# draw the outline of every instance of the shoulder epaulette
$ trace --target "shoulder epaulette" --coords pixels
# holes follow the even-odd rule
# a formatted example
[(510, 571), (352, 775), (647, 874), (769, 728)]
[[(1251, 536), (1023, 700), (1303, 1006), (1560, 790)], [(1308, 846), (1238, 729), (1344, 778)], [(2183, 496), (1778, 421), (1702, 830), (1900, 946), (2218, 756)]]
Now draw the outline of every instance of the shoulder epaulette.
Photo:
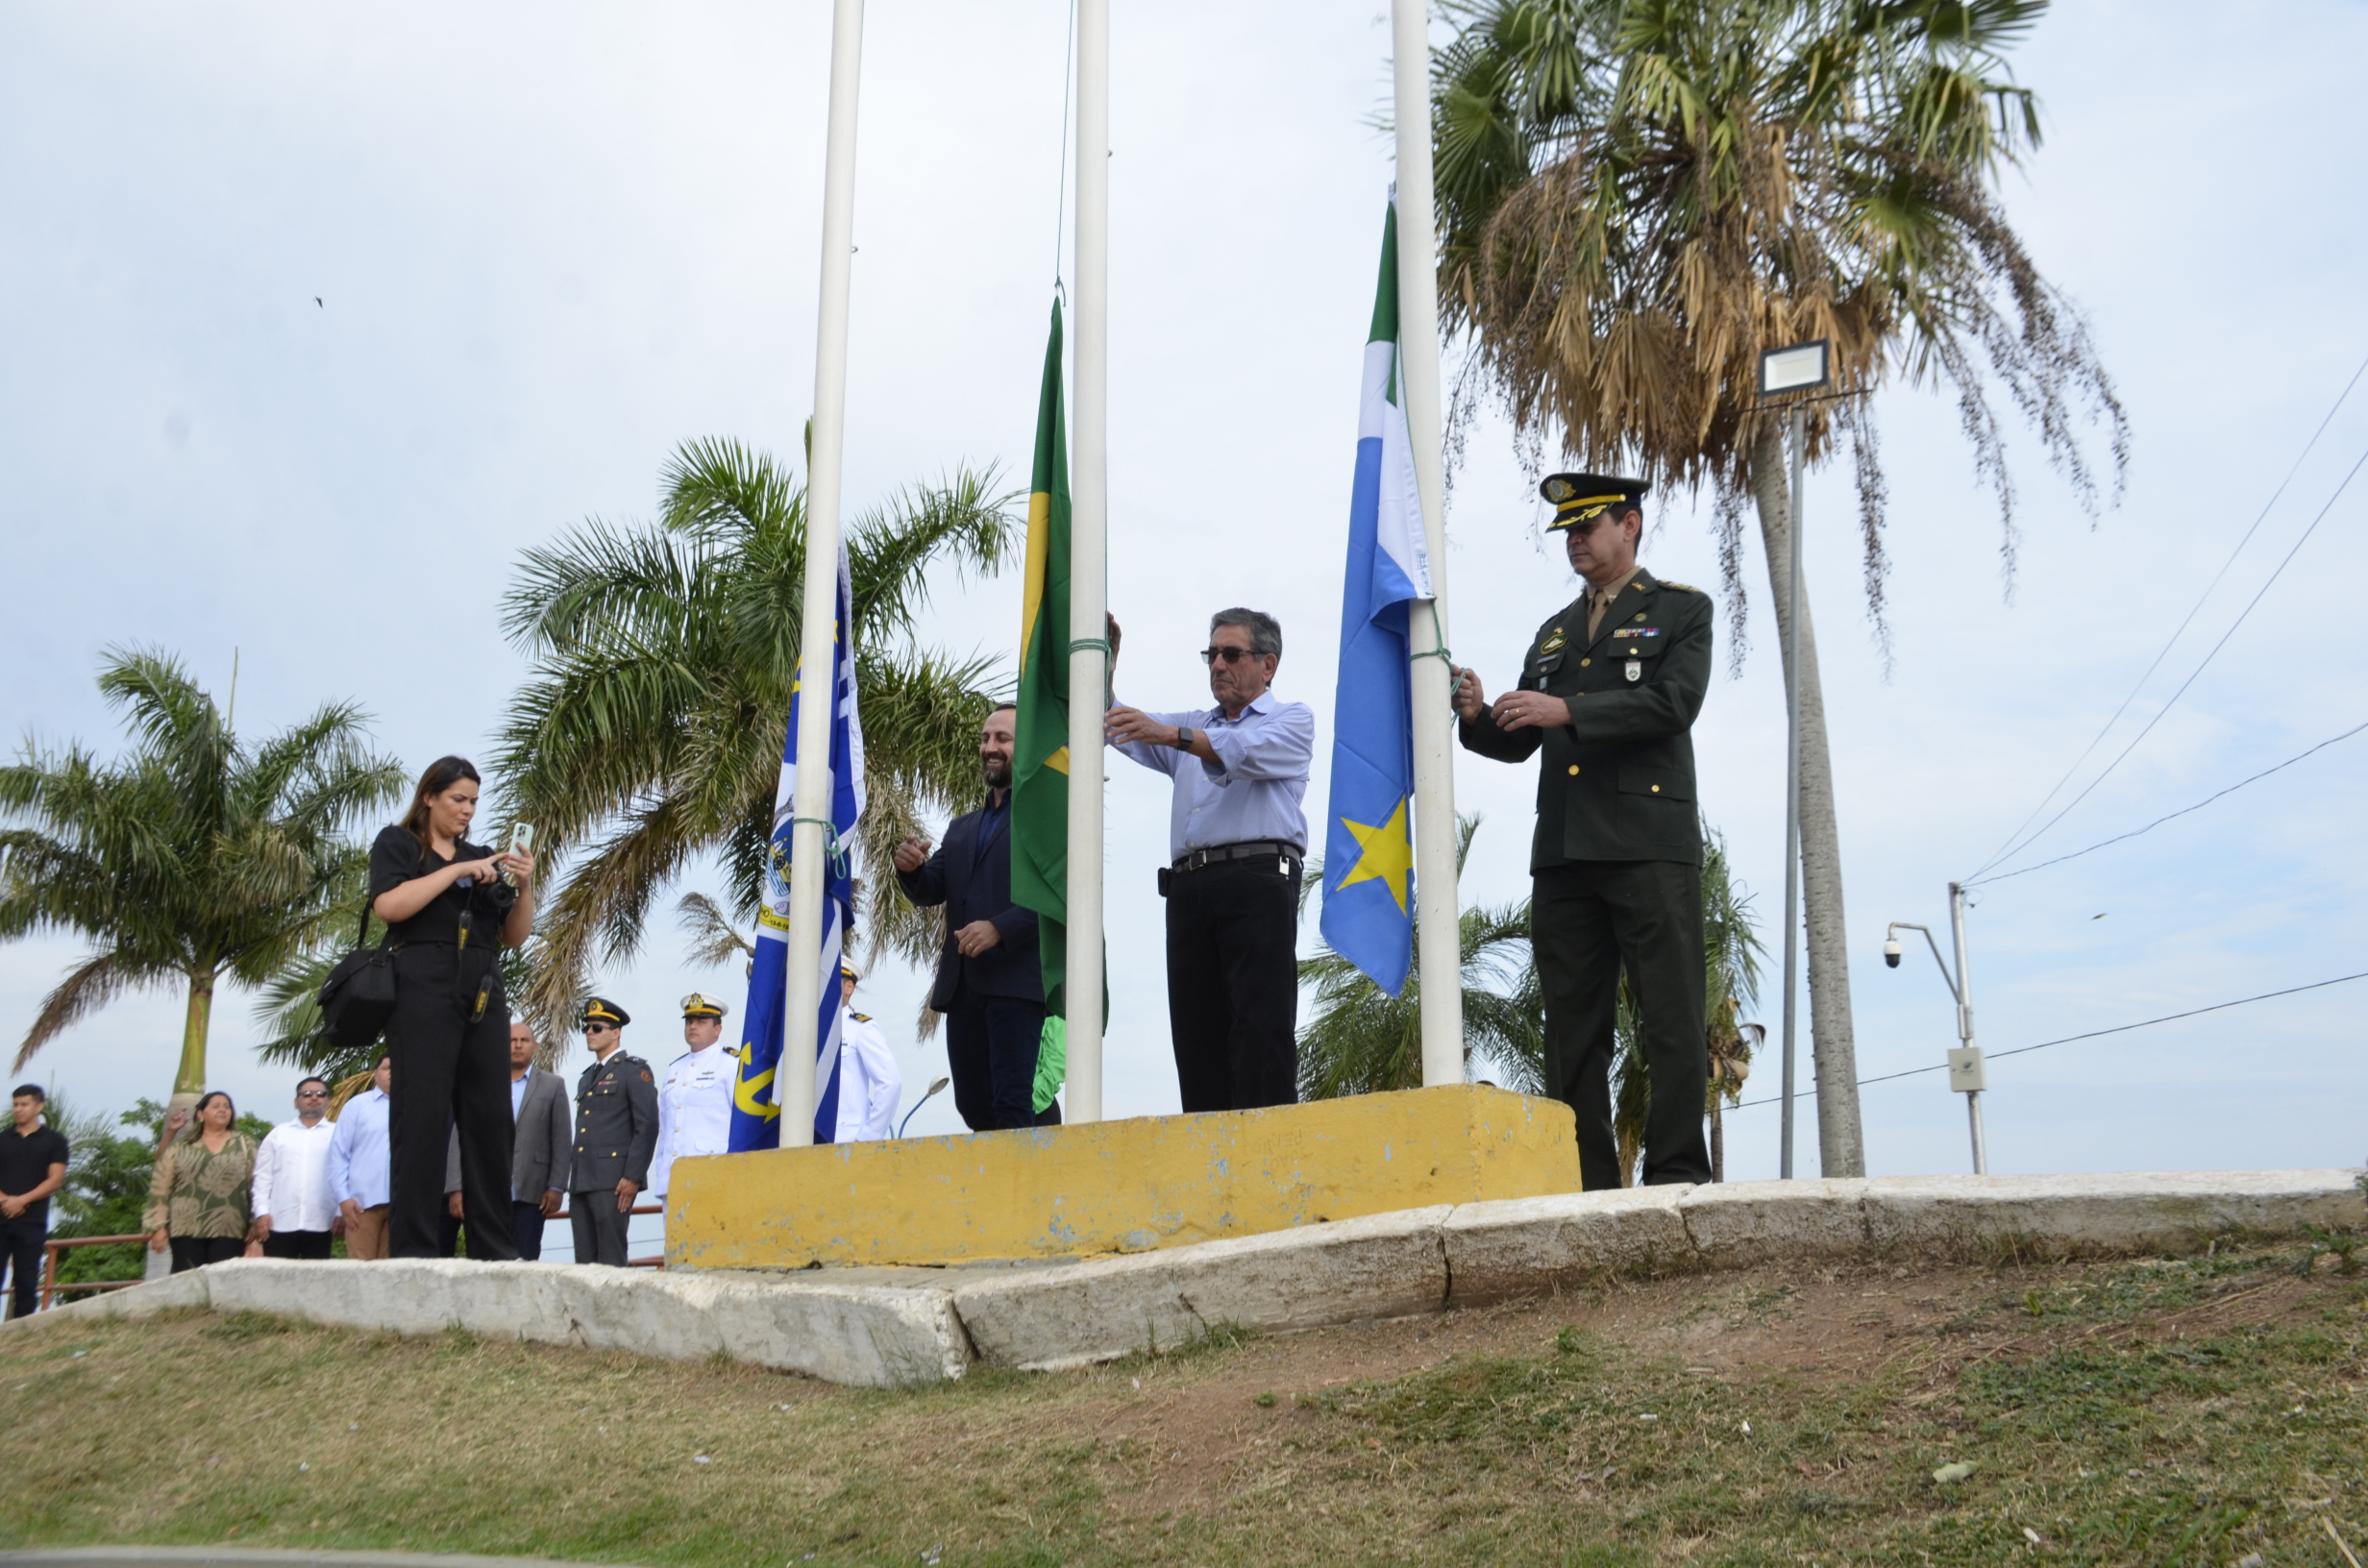
[(851, 1013), (851, 1017), (856, 1021), (867, 1022), (872, 1021), (871, 1016), (858, 1012)]
[(1667, 579), (1656, 579), (1660, 587), (1689, 593), (1698, 594), (1704, 592), (1690, 585)]

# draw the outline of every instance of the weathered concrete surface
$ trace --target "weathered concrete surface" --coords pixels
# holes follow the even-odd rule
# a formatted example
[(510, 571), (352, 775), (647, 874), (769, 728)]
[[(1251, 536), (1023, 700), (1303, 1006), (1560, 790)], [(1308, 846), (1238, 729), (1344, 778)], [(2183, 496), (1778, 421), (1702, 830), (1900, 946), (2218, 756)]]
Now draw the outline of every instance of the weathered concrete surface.
[(1452, 1208), (1438, 1206), (1135, 1256), (1089, 1261), (1057, 1269), (979, 1277), (953, 1289), (953, 1307), (982, 1360), (1030, 1369), (1053, 1369), (1188, 1343), (1222, 1324), (1284, 1331), (1440, 1311), (1447, 1299), (1447, 1272), (1440, 1232)]
[(6, 1333), (76, 1316), (141, 1317), (175, 1309), (268, 1311), (359, 1328), (432, 1335), (456, 1326), (485, 1335), (689, 1360), (721, 1355), (851, 1384), (883, 1385), (960, 1377), (974, 1360), (1049, 1369), (1184, 1343), (1221, 1325), (1281, 1332), (1548, 1292), (1604, 1274), (1660, 1273), (1822, 1256), (1960, 1256), (2007, 1244), (2048, 1253), (2181, 1250), (2232, 1231), (2272, 1235), (2368, 1222), (2356, 1171), (2303, 1171), (1810, 1181), (1580, 1193), (1423, 1207), (1126, 1256), (1011, 1266), (824, 1269), (795, 1273), (671, 1268), (663, 1272), (434, 1260), (366, 1263), (238, 1261), (118, 1291), (8, 1325)]
[(1476, 1086), (1452, 1086), (1231, 1113), (1143, 1117), (1072, 1126), (750, 1152), (678, 1162), (669, 1189), (668, 1266), (802, 1268), (814, 1264), (945, 1264), (995, 1260), (1067, 1259), (1138, 1253), (1433, 1206), (1575, 1191), (1579, 1185), (1573, 1115), (1561, 1103)]

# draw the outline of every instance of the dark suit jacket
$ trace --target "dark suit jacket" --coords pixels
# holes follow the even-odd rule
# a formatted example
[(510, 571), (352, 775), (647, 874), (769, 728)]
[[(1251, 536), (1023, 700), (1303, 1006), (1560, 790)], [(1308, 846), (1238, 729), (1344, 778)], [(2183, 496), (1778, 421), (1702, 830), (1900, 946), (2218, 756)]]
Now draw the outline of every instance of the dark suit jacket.
[(596, 1062), (584, 1068), (579, 1079), (575, 1134), (568, 1173), (571, 1192), (610, 1191), (624, 1178), (645, 1189), (657, 1134), (658, 1107), (654, 1073), (647, 1063), (620, 1049), (604, 1062)]
[(1573, 723), (1551, 729), (1500, 730), (1491, 718), (1459, 725), (1465, 748), (1500, 761), (1518, 762), (1542, 751), (1532, 871), (1567, 862), (1665, 860), (1699, 865), (1701, 846), (1690, 729), (1704, 699), (1713, 661), (1714, 607), (1707, 595), (1685, 585), (1662, 582), (1640, 569), (1605, 613), (1592, 639), (1588, 636), (1584, 596), (1542, 624), (1525, 657), (1517, 687), (1566, 698)]
[[(1043, 992), (1036, 913), (1012, 904), (1008, 809), (1000, 817), (983, 856), (976, 854), (984, 808), (954, 820), (938, 848), (919, 870), (898, 873), (900, 887), (915, 906), (945, 905), (945, 937), (929, 1006), (940, 1012), (950, 1011), (962, 994), (1042, 1001)], [(991, 920), (1001, 934), (1000, 943), (976, 957), (965, 958), (958, 950), (954, 933), (979, 919)]]
[[(512, 1181), (513, 1201), (538, 1203), (546, 1190), (565, 1191), (572, 1148), (569, 1099), (555, 1075), (541, 1068), (530, 1068), (514, 1131)], [(449, 1193), (461, 1189), (459, 1152), (456, 1126), (449, 1141), (445, 1190)]]

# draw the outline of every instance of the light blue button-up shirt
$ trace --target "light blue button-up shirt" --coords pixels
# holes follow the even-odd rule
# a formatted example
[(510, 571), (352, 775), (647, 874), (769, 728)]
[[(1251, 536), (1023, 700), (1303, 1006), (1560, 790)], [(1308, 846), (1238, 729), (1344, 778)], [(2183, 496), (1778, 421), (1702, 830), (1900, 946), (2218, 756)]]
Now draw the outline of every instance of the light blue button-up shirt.
[(327, 1183), (333, 1204), (351, 1200), (367, 1209), (389, 1203), (391, 1187), (390, 1103), (387, 1095), (374, 1087), (353, 1097), (340, 1112), (327, 1155)]
[(1171, 775), (1174, 782), (1171, 827), (1171, 860), (1181, 858), (1190, 850), (1246, 842), (1279, 841), (1306, 849), (1308, 834), (1301, 802), (1310, 777), (1316, 721), (1308, 704), (1280, 701), (1269, 691), (1246, 706), (1238, 720), (1226, 720), (1221, 707), (1190, 712), (1147, 714), (1158, 723), (1204, 731), (1218, 759), (1212, 763), (1173, 747), (1140, 741), (1114, 747), (1140, 764)]

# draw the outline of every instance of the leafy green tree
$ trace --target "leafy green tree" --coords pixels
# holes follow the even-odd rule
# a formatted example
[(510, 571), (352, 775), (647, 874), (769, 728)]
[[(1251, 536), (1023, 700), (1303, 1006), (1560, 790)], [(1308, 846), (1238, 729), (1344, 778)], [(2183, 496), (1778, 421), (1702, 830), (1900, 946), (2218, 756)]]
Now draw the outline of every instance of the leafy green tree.
[[(1316, 990), (1307, 1023), (1299, 1031), (1299, 1089), (1303, 1100), (1421, 1088), (1418, 959), (1399, 995), (1392, 997), (1326, 943), (1298, 965), (1299, 981)], [(1528, 904), (1466, 907), (1461, 914), (1459, 942), (1468, 1059), (1476, 1056), (1491, 1064), (1501, 1087), (1536, 1094), (1542, 1088), (1542, 1003), (1529, 957)], [(1481, 819), (1476, 814), (1458, 816), (1457, 866), (1459, 876)], [(1302, 884), (1302, 902), (1323, 881), (1320, 859), (1309, 859)]]
[[(2002, 567), (2010, 580), (2015, 546), (2012, 495), (1993, 385), (2035, 427), (2046, 453), (2091, 508), (2098, 489), (2082, 442), (2084, 420), (2105, 424), (2118, 478), (2127, 422), (2079, 315), (2039, 274), (1996, 196), (1998, 176), (2039, 141), (2036, 101), (2011, 78), (2005, 56), (2047, 9), (2039, 0), (1467, 0), (1456, 8), (1459, 35), (1434, 65), (1433, 122), (1440, 209), (1442, 318), (1474, 344), (1470, 387), (1497, 394), (1534, 457), (1557, 447), (1589, 466), (1636, 467), (1664, 487), (1712, 490), (1739, 658), (1743, 622), (1741, 510), (1756, 507), (1781, 637), (1792, 627), (1783, 412), (1755, 401), (1760, 352), (1821, 336), (1832, 340), (1835, 399), (1807, 405), (1807, 457), (1821, 463), (1848, 445), (1855, 460), (1868, 611), (1885, 645), (1884, 487), (1867, 397), (1892, 376), (1947, 390), (2002, 515)], [(1800, 604), (1803, 867), (1822, 1171), (1862, 1175), (1838, 828), (1813, 630), (1807, 602)]]
[(54, 932), (78, 933), (93, 946), (47, 996), (17, 1049), (15, 1068), (76, 1021), (130, 990), (170, 988), (185, 991), (186, 1012), (174, 1099), (187, 1104), (205, 1088), (207, 1046), (215, 990), (226, 977), (260, 987), (291, 962), (326, 945), (358, 912), (367, 855), (346, 838), (347, 830), (400, 795), (405, 781), (398, 765), (366, 749), (361, 712), (352, 704), (330, 704), (286, 731), (251, 746), (240, 743), (211, 698), (175, 660), (159, 652), (109, 653), (98, 685), (111, 704), (124, 714), (136, 744), (120, 763), (106, 765), (78, 746), (51, 755), (27, 745), (21, 762), (1, 769), (0, 894), (0, 941)]
[[(806, 543), (804, 488), (772, 458), (723, 439), (684, 445), (665, 469), (658, 521), (634, 527), (593, 520), (555, 543), (528, 551), (505, 604), (506, 629), (534, 666), (505, 717), (496, 764), (510, 815), (537, 823), (539, 851), (567, 871), (540, 919), (524, 1006), (540, 1022), (566, 1017), (597, 960), (621, 961), (637, 949), (651, 902), (698, 853), (717, 851), (732, 916), (752, 922), (767, 864), (782, 738), (799, 654)], [(981, 790), (975, 738), (998, 678), (991, 659), (950, 655), (923, 642), (924, 621), (941, 568), (993, 575), (1010, 560), (1017, 533), (1011, 495), (998, 492), (995, 473), (959, 470), (938, 484), (900, 492), (851, 525), (848, 535), (869, 804), (857, 845), (871, 946), (925, 961), (935, 953), (936, 915), (912, 909), (886, 873), (894, 843), (919, 828), (922, 812), (966, 807)]]

